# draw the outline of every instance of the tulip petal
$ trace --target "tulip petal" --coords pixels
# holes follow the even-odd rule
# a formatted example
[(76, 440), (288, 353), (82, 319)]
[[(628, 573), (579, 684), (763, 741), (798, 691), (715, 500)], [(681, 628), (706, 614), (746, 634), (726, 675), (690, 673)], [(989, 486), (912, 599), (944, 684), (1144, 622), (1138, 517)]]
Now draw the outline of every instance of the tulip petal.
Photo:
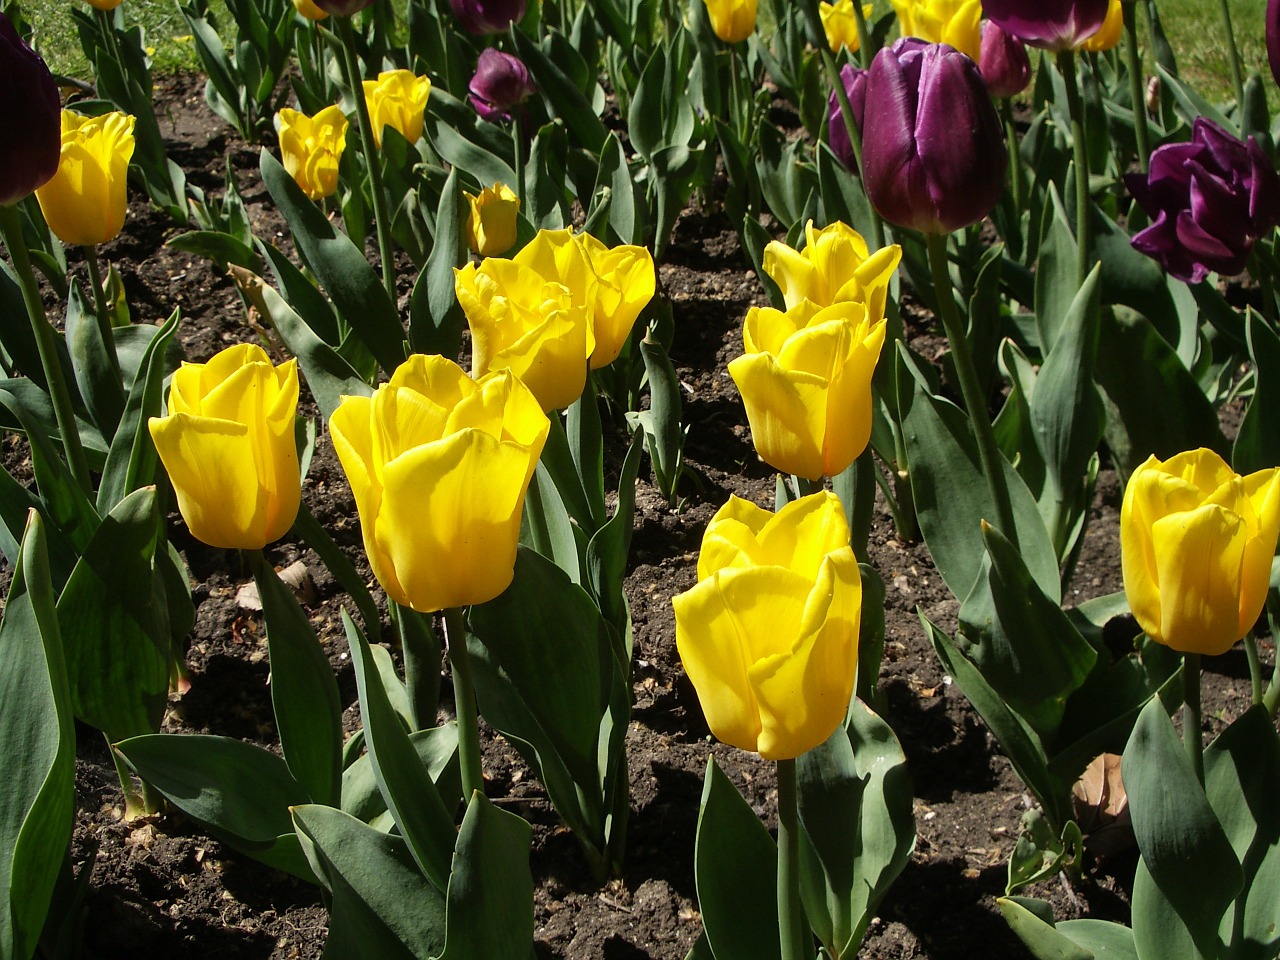
[(777, 284), (783, 296), (786, 308), (791, 309), (804, 299), (821, 300), (817, 268), (805, 255), (778, 241), (772, 241), (766, 245), (762, 260), (762, 267), (767, 275)]
[(1217, 655), (1225, 652), (1243, 635), (1239, 628), (1239, 584), (1247, 531), (1239, 516), (1216, 505), (1211, 504), (1160, 519), (1152, 525), (1152, 540), (1161, 592), (1161, 633), (1155, 638), (1180, 651)]
[(1271, 565), (1280, 532), (1280, 467), (1249, 474), (1241, 480), (1243, 500), (1241, 514), (1248, 513), (1247, 522), (1249, 532), (1242, 561), (1239, 608), (1240, 618), (1238, 628), (1241, 635), (1252, 629), (1264, 607), (1270, 584)]
[(838, 497), (828, 491), (790, 502), (771, 517), (759, 534), (761, 563), (791, 569), (809, 581), (816, 580), (821, 565), (829, 555), (849, 548), (849, 530), (845, 514)]
[(812, 374), (785, 370), (774, 357), (767, 354), (752, 354), (736, 358), (728, 364), (728, 369), (743, 398), (756, 450), (764, 461), (780, 471), (815, 480), (823, 476), (822, 440), (826, 422), (827, 380)]

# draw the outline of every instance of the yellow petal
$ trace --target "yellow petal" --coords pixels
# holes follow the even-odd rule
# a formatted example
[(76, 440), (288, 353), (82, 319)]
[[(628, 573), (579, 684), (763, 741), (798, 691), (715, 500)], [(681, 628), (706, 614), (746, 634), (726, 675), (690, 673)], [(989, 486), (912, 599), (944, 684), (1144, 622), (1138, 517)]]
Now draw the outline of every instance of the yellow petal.
[(827, 490), (792, 501), (772, 516), (758, 535), (761, 548), (761, 563), (789, 568), (811, 582), (815, 579), (822, 564), (831, 555), (849, 549), (850, 535), (844, 510), (838, 497)]
[(742, 396), (752, 433), (752, 440), (757, 452), (764, 461), (780, 471), (815, 480), (823, 476), (822, 446), (825, 426), (828, 382), (823, 378), (807, 373), (787, 371), (769, 354), (752, 354), (731, 360), (727, 368)]
[(1161, 594), (1160, 632), (1152, 637), (1179, 651), (1217, 655), (1225, 652), (1243, 635), (1239, 628), (1239, 603), (1240, 575), (1246, 536), (1244, 525), (1238, 516), (1216, 505), (1207, 505), (1191, 511), (1171, 515), (1156, 521), (1151, 530)]

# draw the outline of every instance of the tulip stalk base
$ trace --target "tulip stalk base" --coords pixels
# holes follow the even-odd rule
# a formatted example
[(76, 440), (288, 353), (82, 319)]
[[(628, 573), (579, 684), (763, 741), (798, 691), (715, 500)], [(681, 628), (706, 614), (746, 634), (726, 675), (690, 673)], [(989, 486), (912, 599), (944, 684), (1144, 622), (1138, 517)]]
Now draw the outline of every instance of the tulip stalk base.
[(459, 762), (464, 798), (468, 801), (474, 792), (484, 793), (478, 726), (478, 714), (467, 644), (463, 608), (450, 608), (443, 612), (447, 649), (452, 670), (457, 720), (459, 728)]
[(800, 895), (799, 856), (799, 831), (797, 801), (797, 779), (795, 758), (776, 761), (778, 792), (778, 835), (777, 898), (781, 960), (809, 960), (813, 951), (807, 943), (806, 923)]
[(133, 778), (121, 755), (117, 752), (108, 739), (108, 749), (112, 758), (121, 788), (124, 800), (122, 819), (127, 823), (142, 817), (152, 816), (160, 810), (162, 799), (146, 781), (140, 781), (141, 787), (136, 787)]
[(1088, 275), (1092, 260), (1091, 251), (1089, 168), (1084, 109), (1078, 87), (1076, 58), (1074, 52), (1069, 50), (1057, 53), (1057, 66), (1063, 77), (1067, 95), (1073, 145), (1073, 160), (1075, 173), (1077, 264), (1077, 283), (1082, 287)]
[(1201, 674), (1201, 653), (1185, 653), (1182, 671), (1183, 705), (1182, 715), (1184, 748), (1198, 781), (1203, 785), (1205, 779), (1204, 774), (1200, 684)]

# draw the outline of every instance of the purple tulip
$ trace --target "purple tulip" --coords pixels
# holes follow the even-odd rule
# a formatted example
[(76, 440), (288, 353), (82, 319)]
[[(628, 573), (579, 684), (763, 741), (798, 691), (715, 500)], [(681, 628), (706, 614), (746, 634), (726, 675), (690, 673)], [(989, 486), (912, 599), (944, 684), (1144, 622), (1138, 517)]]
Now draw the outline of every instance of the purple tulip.
[(980, 72), (991, 96), (1001, 98), (1013, 97), (1023, 92), (1030, 85), (1032, 73), (1029, 56), (1023, 43), (991, 21), (985, 21), (982, 25), (980, 60)]
[(8, 19), (0, 13), (0, 117), (4, 118), (6, 133), (0, 140), (0, 205), (11, 206), (51, 179), (58, 169), (61, 146), (60, 120), (61, 106), (57, 86), (46, 64), (21, 38)]
[(1265, 32), (1269, 64), (1274, 77), (1278, 85), (1280, 85), (1280, 0), (1267, 0)]
[(473, 107), (483, 119), (495, 122), (509, 118), (511, 108), (522, 103), (535, 92), (536, 87), (526, 66), (515, 56), (487, 47), (479, 56), (476, 71), (469, 85), (470, 94), (468, 99)]
[[(858, 170), (853, 148), (835, 90), (829, 95), (829, 146), (846, 169), (855, 174)], [(856, 127), (861, 131), (864, 113), (867, 71), (847, 63), (841, 70), (840, 77), (853, 111)]]
[(1110, 0), (983, 0), (983, 10), (989, 20), (1028, 45), (1052, 51), (1073, 50), (1098, 31), (1105, 20)]
[(996, 203), (1004, 190), (1004, 174), (1008, 159), (1001, 124), (976, 63), (947, 44), (928, 44), (916, 38), (903, 38), (875, 55), (866, 82), (863, 134), (863, 179), (870, 202), (888, 222), (927, 233), (946, 234), (981, 220)]
[(1191, 142), (1165, 145), (1151, 153), (1149, 175), (1131, 174), (1124, 177), (1130, 192), (1154, 222), (1132, 238), (1133, 247), (1160, 262), (1171, 275), (1186, 282), (1199, 283), (1210, 271), (1233, 276), (1244, 270), (1255, 240), (1280, 224), (1280, 180), (1253, 136), (1245, 144), (1211, 121), (1202, 117), (1195, 119)]
[(315, 5), (332, 16), (349, 17), (363, 10), (372, 4), (376, 0), (314, 0)]
[(464, 30), (474, 35), (482, 35), (505, 31), (511, 23), (520, 21), (524, 16), (526, 8), (526, 0), (450, 0), (450, 5), (455, 16)]

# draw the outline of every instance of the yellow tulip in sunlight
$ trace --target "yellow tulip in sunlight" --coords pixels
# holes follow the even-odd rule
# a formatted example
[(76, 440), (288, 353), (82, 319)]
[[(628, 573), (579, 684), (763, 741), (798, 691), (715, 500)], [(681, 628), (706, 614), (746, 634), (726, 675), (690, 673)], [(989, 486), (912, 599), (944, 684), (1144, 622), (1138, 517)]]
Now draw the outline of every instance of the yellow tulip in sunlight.
[(757, 0), (705, 0), (707, 12), (714, 32), (719, 39), (727, 43), (736, 43), (744, 41), (754, 32), (757, 13)]
[(531, 391), (508, 370), (471, 380), (459, 366), (441, 356), (414, 354), (370, 397), (345, 397), (329, 422), (334, 446), (354, 493), (366, 552), (375, 575), (392, 601), (426, 612), (484, 602), (503, 592), (512, 580), (524, 499), (548, 432), (549, 422)]
[(1267, 469), (1241, 478), (1214, 452), (1204, 449), (1179, 454), (1162, 463), (1152, 455), (1129, 478), (1121, 509), (1120, 532), (1125, 591), (1134, 616), (1148, 637), (1183, 653), (1223, 654), (1252, 628), (1264, 607), (1280, 525), (1280, 469)]
[(313, 117), (288, 108), (281, 109), (278, 114), (280, 122), (279, 139), (284, 168), (311, 200), (318, 200), (332, 195), (337, 189), (340, 158), (345, 148), (348, 120), (337, 105), (331, 105), (322, 109)]
[(240, 344), (225, 349), (205, 363), (185, 363), (172, 375), (167, 416), (149, 419), (150, 433), (177, 495), (179, 509), (192, 534), (201, 541), (219, 548), (258, 549), (282, 536), (293, 525), (300, 503), (300, 476), (294, 429), (299, 390), (296, 359), (274, 367), (264, 350), (255, 344)]
[(753, 443), (760, 457), (775, 469), (813, 480), (842, 473), (865, 448), (870, 438), (872, 414), (871, 379), (885, 339), (885, 321), (870, 319), (865, 304), (847, 300), (822, 309), (807, 300), (786, 312), (753, 306), (746, 318), (743, 332), (745, 353), (727, 366), (741, 393), (751, 427)]
[(464, 191), (464, 196), (468, 203), (469, 213), (463, 224), (464, 240), (469, 249), (482, 257), (496, 256), (506, 252), (515, 244), (517, 233), (517, 221), (520, 204), (517, 194), (509, 187), (501, 183), (495, 183), (490, 187), (484, 188), (478, 196)]
[(431, 82), (427, 76), (416, 76), (408, 69), (381, 72), (376, 81), (364, 80), (363, 86), (376, 146), (381, 149), (384, 126), (390, 126), (402, 135), (411, 145), (421, 137), (424, 124), (424, 113), (431, 89)]
[[(851, 52), (858, 52), (860, 48), (860, 40), (853, 0), (837, 0), (834, 4), (824, 1), (820, 3), (819, 11), (825, 35), (832, 53), (838, 53), (843, 46)], [(863, 4), (864, 18), (870, 18), (873, 8), (872, 4)]]
[(309, 20), (316, 22), (326, 19), (329, 15), (327, 12), (321, 9), (311, 0), (292, 0), (295, 9), (300, 15)]
[(626, 245), (610, 248), (592, 235), (584, 233), (575, 237), (586, 255), (596, 277), (596, 293), (593, 326), (596, 346), (590, 358), (591, 369), (603, 368), (617, 358), (626, 342), (637, 318), (653, 297), (656, 289), (656, 271), (649, 249), (640, 246)]
[(862, 595), (859, 569), (849, 542), (849, 531), (839, 499), (825, 491), (788, 504), (775, 515), (735, 496), (714, 515), (702, 539), (697, 586), (673, 599), (678, 652), (714, 735), (724, 742), (772, 760), (793, 759), (825, 741), (844, 720), (855, 683)]
[[(64, 110), (61, 115), (61, 150), (57, 174), (36, 190), (39, 205), (50, 228), (64, 243), (90, 246), (114, 239), (123, 226), (127, 203), (126, 185), (128, 166), (134, 150), (134, 117), (114, 111), (92, 119)], [(18, 136), (20, 131), (10, 131), (7, 135)]]
[(914, 36), (931, 43), (947, 43), (971, 57), (975, 62), (979, 60), (981, 48), (980, 21), (983, 13), (981, 0), (891, 0), (900, 23), (902, 37)]
[(1081, 47), (1084, 51), (1095, 52), (1101, 52), (1113, 49), (1119, 44), (1123, 34), (1123, 19), (1122, 0), (1110, 0), (1105, 20), (1097, 32), (1085, 40)]
[(806, 299), (821, 307), (848, 300), (866, 303), (871, 321), (883, 318), (889, 281), (901, 258), (901, 248), (894, 244), (870, 254), (863, 237), (847, 225), (838, 221), (819, 231), (811, 221), (806, 225), (806, 246), (801, 253), (777, 241), (772, 241), (764, 248), (763, 269), (779, 286), (788, 310)]

